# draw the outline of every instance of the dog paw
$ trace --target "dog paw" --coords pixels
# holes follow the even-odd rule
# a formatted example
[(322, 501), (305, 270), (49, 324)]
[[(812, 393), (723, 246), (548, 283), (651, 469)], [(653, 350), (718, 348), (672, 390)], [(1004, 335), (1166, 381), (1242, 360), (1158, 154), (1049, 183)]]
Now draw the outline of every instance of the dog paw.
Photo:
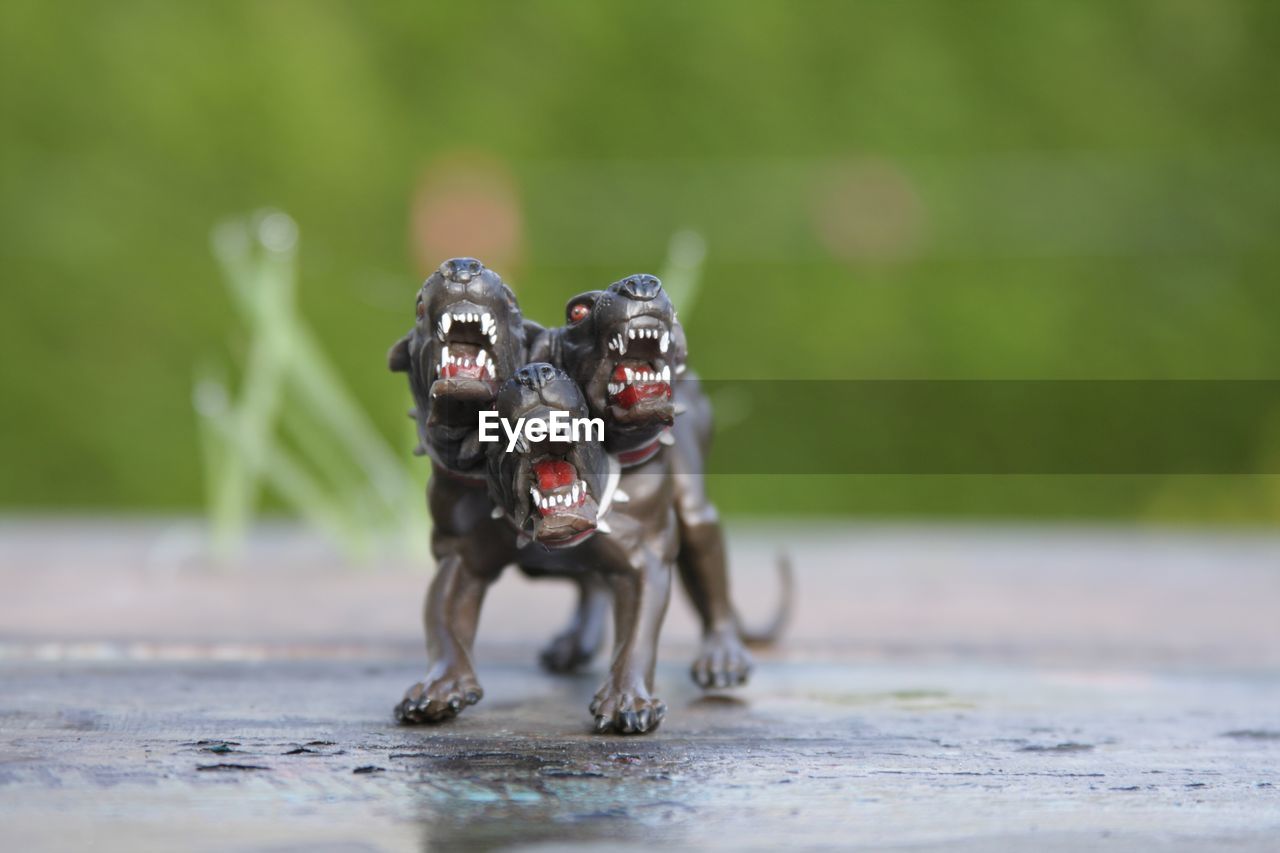
[(395, 710), (396, 719), (403, 724), (434, 724), (455, 718), (465, 706), (476, 704), (483, 696), (483, 690), (473, 675), (448, 674), (427, 682), (420, 682), (410, 687)]
[(598, 648), (585, 648), (580, 632), (569, 630), (555, 637), (540, 653), (540, 660), (543, 667), (553, 673), (571, 673), (589, 664), (597, 653)]
[(727, 632), (713, 635), (704, 640), (700, 653), (693, 663), (690, 671), (693, 681), (704, 689), (725, 688), (746, 684), (755, 665), (752, 657), (735, 633)]
[(655, 730), (666, 715), (666, 705), (659, 699), (649, 696), (645, 690), (623, 691), (607, 685), (596, 694), (590, 709), (595, 718), (595, 729), (598, 734), (611, 731), (621, 734), (641, 734)]

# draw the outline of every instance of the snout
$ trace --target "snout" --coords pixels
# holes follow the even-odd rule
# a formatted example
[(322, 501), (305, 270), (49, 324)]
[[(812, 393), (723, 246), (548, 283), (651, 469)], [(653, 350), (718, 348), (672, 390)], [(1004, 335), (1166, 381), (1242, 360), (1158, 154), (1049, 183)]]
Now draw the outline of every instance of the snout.
[(533, 539), (546, 547), (559, 548), (576, 544), (591, 536), (597, 529), (598, 503), (587, 482), (580, 477), (576, 467), (567, 459), (551, 456), (530, 463), (533, 480), (529, 496), (533, 509), (532, 517), (534, 521)]

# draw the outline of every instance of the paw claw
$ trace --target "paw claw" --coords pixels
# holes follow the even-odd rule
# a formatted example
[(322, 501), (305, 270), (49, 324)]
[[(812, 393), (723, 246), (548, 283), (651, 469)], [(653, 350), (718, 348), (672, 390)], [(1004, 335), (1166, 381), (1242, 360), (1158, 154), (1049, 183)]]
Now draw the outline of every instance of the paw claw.
[(595, 732), (613, 731), (620, 734), (641, 734), (655, 730), (666, 715), (666, 705), (660, 700), (649, 696), (646, 690), (636, 689), (629, 691), (616, 690), (608, 684), (597, 693), (591, 705), (591, 711), (595, 718)]
[(690, 674), (693, 681), (703, 689), (724, 688), (747, 684), (755, 662), (735, 634), (721, 634), (706, 638), (699, 656), (691, 666)]
[(434, 724), (453, 719), (468, 705), (474, 704), (482, 698), (484, 691), (474, 682), (474, 676), (446, 674), (429, 682), (419, 682), (406, 691), (404, 699), (396, 706), (395, 717), (401, 724)]

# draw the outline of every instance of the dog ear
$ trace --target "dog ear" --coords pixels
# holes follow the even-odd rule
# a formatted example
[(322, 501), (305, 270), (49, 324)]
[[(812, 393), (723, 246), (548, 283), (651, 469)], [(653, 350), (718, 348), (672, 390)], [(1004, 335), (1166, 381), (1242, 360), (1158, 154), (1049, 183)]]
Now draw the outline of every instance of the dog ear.
[(405, 335), (392, 346), (388, 353), (388, 365), (391, 372), (409, 372), (411, 363), (409, 348), (411, 333)]
[(575, 325), (588, 317), (594, 308), (596, 302), (603, 291), (593, 290), (575, 296), (566, 303), (565, 313), (567, 325)]

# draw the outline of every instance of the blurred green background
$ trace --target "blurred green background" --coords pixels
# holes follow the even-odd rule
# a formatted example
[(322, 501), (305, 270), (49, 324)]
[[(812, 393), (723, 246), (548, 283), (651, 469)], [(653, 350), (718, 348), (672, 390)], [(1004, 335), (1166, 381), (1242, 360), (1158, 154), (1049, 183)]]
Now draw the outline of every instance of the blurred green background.
[[(672, 234), (691, 228), (707, 241), (701, 296), (687, 318), (694, 366), (711, 378), (1274, 378), (1280, 358), (1280, 5), (1272, 0), (922, 0), (851, 2), (466, 3), (256, 2), (15, 2), (0, 7), (4, 310), (0, 312), (0, 503), (12, 510), (194, 511), (204, 498), (192, 385), (200, 364), (239, 364), (247, 341), (209, 247), (215, 223), (269, 205), (289, 212), (301, 230), (297, 308), (379, 431), (422, 479), (426, 463), (411, 459), (403, 378), (386, 373), (384, 351), (409, 325), (419, 280), (445, 256), (476, 253), (515, 286), (527, 316), (556, 323), (569, 295), (663, 263)], [(728, 513), (1065, 517), (1250, 522), (1280, 519), (1280, 488), (1272, 477), (830, 477), (724, 477), (712, 490)]]

